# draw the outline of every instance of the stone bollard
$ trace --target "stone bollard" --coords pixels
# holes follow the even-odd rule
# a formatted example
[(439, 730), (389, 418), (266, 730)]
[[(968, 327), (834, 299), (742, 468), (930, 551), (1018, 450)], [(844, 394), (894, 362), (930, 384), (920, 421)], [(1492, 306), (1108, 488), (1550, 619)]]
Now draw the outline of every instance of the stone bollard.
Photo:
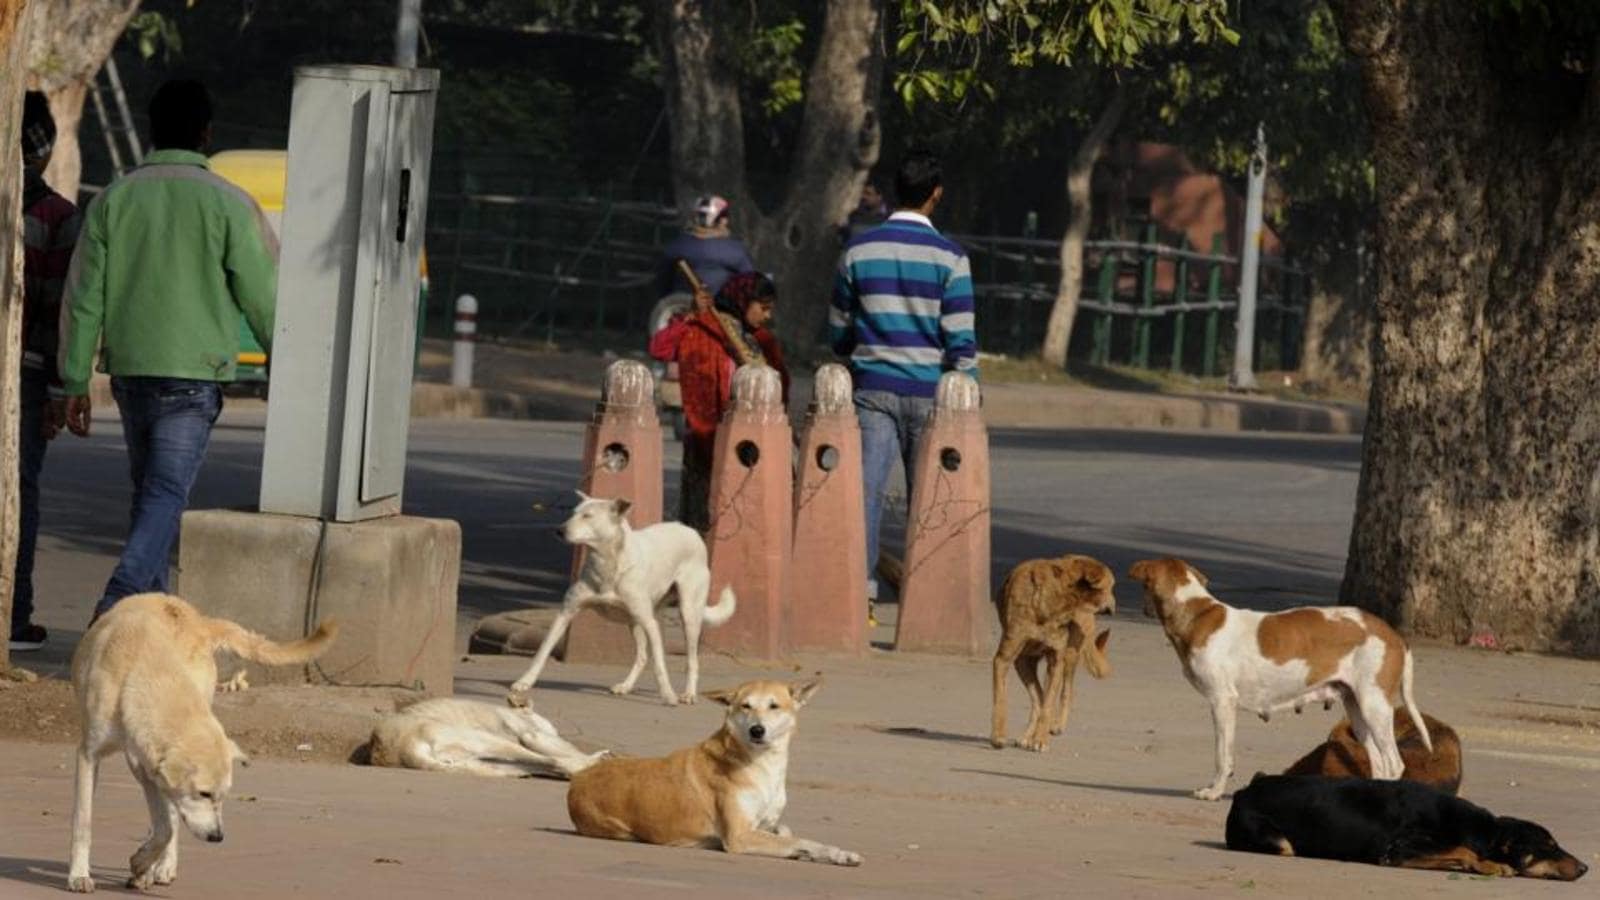
[(724, 585), (731, 585), (737, 597), (737, 610), (725, 625), (705, 631), (704, 645), (756, 659), (775, 659), (786, 649), (784, 608), (791, 543), (793, 507), (792, 436), (783, 405), (781, 379), (775, 368), (749, 364), (735, 371), (732, 384), (732, 405), (718, 428), (715, 441), (710, 498), (711, 520), (707, 540), (712, 571), (711, 598), (717, 597)]
[(896, 639), (896, 650), (980, 655), (992, 648), (990, 580), (990, 479), (987, 436), (981, 415), (977, 382), (965, 374), (950, 372), (940, 379), (935, 408), (916, 451), (911, 510), (907, 530), (907, 548)]
[(868, 649), (863, 485), (860, 430), (854, 407), (851, 376), (844, 366), (829, 363), (816, 372), (813, 400), (800, 444), (800, 456), (796, 478), (792, 570), (806, 575), (792, 580), (788, 606), (789, 638), (792, 649), (863, 653)]
[[(626, 518), (635, 529), (661, 521), (663, 506), (662, 432), (656, 414), (653, 377), (644, 363), (621, 359), (608, 367), (596, 413), (586, 430), (580, 491), (596, 498), (625, 498), (632, 503)], [(571, 624), (562, 661), (570, 663), (626, 663), (634, 660), (634, 643), (628, 623), (609, 620), (591, 608), (580, 613)], [(581, 567), (583, 548), (575, 550), (571, 572), (574, 579)]]

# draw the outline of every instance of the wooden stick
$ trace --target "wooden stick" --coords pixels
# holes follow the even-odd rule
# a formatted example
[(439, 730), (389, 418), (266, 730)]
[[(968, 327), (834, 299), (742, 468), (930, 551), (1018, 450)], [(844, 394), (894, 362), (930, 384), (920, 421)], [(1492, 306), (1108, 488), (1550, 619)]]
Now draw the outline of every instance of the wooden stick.
[(703, 285), (687, 262), (680, 258), (676, 264), (679, 270), (687, 280), (694, 292), (700, 292), (704, 290)]

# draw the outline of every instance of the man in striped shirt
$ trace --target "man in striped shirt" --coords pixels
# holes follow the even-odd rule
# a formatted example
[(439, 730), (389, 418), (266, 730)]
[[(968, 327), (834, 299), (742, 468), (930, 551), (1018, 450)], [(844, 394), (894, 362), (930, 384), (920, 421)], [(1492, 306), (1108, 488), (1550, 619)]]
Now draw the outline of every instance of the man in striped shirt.
[[(842, 256), (829, 315), (830, 336), (835, 354), (849, 358), (862, 441), (868, 566), (875, 566), (879, 550), (879, 530), (888, 482), (896, 457), (902, 459), (910, 497), (913, 453), (934, 401), (938, 380), (946, 371), (961, 371), (977, 377), (973, 287), (968, 259), (961, 246), (936, 231), (929, 218), (944, 196), (939, 158), (925, 151), (912, 151), (900, 163), (895, 182), (897, 209), (884, 224), (851, 238)], [(877, 579), (868, 577), (869, 601), (877, 597)]]

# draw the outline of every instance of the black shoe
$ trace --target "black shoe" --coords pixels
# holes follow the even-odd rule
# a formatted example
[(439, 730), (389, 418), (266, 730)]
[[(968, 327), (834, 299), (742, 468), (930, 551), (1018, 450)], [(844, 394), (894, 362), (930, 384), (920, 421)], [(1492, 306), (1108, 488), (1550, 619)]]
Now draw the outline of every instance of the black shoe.
[(36, 624), (29, 623), (13, 628), (10, 635), (9, 649), (14, 652), (28, 652), (40, 650), (48, 638), (47, 630)]

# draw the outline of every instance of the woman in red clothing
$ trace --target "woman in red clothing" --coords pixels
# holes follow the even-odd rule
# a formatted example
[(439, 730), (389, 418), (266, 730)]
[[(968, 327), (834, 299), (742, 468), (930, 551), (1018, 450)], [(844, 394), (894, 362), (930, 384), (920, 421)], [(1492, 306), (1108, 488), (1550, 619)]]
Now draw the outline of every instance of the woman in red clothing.
[(739, 365), (768, 365), (778, 370), (787, 402), (789, 379), (778, 340), (768, 328), (773, 316), (777, 290), (771, 279), (760, 273), (737, 273), (727, 280), (709, 308), (702, 298), (695, 310), (682, 321), (676, 351), (686, 428), (683, 457), (679, 520), (705, 533), (710, 526), (709, 493), (715, 430), (730, 404), (732, 375)]

